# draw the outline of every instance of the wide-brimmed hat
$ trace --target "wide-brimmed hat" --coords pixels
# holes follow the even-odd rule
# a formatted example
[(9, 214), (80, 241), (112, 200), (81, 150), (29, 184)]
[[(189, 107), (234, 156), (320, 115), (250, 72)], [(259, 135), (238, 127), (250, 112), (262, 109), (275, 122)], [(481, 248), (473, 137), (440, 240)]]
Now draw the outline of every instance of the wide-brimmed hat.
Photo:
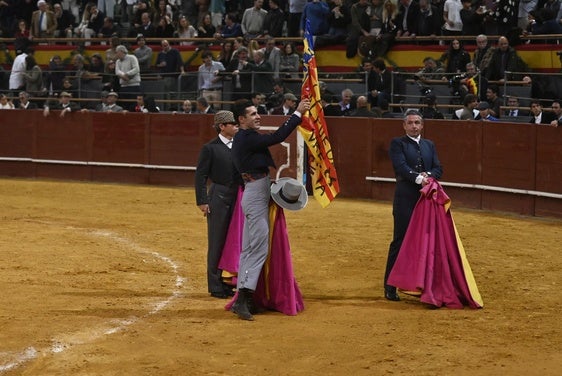
[(297, 211), (305, 207), (308, 201), (308, 195), (305, 187), (298, 181), (292, 178), (281, 178), (271, 185), (271, 196), (278, 205), (285, 209)]

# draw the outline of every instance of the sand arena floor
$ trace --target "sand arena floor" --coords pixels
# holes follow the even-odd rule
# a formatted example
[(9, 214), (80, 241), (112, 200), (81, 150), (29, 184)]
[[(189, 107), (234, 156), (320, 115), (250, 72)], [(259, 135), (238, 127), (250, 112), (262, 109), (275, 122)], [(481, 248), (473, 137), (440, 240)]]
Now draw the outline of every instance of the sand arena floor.
[(453, 198), (453, 214), (486, 307), (481, 310), (430, 309), (412, 297), (404, 297), (400, 303), (386, 301), (382, 296), (382, 278), (392, 227), (391, 204), (340, 198), (323, 210), (313, 199), (301, 213), (286, 212), (295, 272), (305, 299), (306, 310), (293, 318), (272, 312), (257, 316), (256, 322), (243, 322), (222, 308), (225, 302), (209, 297), (205, 287), (206, 222), (195, 206), (193, 189), (0, 179), (1, 216), (0, 221), (0, 375), (506, 375), (562, 375), (562, 331), (560, 307), (562, 284), (562, 221), (455, 209)]

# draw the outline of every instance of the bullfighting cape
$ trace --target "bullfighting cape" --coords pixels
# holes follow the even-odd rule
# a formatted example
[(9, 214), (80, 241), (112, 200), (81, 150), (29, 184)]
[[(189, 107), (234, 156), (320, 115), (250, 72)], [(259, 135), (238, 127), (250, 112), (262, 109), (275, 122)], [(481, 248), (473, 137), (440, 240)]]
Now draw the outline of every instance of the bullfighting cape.
[[(304, 309), (304, 302), (293, 272), (292, 260), (285, 218), (283, 209), (271, 200), (269, 207), (269, 223), (270, 231), (269, 252), (261, 273), (253, 298), (257, 307), (278, 311), (288, 315), (295, 315)], [(234, 210), (222, 255), (218, 267), (223, 270), (223, 276), (230, 275), (236, 276), (239, 268), (239, 259), (242, 243), (242, 231), (244, 224), (244, 217), (240, 203), (242, 198), (240, 193)], [(236, 294), (233, 299), (226, 305), (224, 309), (229, 310), (236, 299)]]
[(388, 279), (388, 284), (396, 287), (402, 290), (420, 295), (420, 301), (437, 307), (460, 308), (467, 306), (474, 308), (483, 308), (483, 303), (450, 211), (451, 200), (436, 179), (430, 179), (430, 183), (421, 189), (421, 195), (415, 207), (397, 259)]

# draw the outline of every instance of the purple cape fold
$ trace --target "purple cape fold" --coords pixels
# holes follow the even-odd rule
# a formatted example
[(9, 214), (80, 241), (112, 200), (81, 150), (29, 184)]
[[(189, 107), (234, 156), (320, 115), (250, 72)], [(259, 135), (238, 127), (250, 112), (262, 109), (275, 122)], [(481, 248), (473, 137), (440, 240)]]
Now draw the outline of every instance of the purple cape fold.
[(403, 290), (418, 293), (421, 301), (438, 307), (459, 308), (466, 306), (473, 308), (481, 308), (483, 304), (458, 234), (449, 208), (450, 200), (439, 183), (434, 179), (430, 179), (430, 183), (421, 190), (421, 195), (416, 205), (396, 261), (388, 279), (388, 284)]
[(244, 216), (241, 204), (243, 192), (243, 188), (240, 186), (237, 196), (228, 230), (220, 260), (219, 261), (218, 268), (224, 272), (222, 272), (224, 282), (236, 286), (237, 274), (239, 267), (239, 261), (242, 244), (242, 237), (244, 222)]

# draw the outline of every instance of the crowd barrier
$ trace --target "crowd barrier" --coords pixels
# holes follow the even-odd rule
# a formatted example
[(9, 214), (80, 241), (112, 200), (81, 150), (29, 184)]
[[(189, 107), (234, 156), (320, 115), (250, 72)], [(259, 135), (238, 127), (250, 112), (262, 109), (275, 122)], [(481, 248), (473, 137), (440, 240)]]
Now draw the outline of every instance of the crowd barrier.
[[(0, 110), (0, 177), (47, 178), (142, 184), (192, 185), (198, 154), (202, 145), (217, 135), (211, 127), (212, 115), (141, 114), (137, 113), (70, 113), (61, 119), (55, 110), (46, 118), (41, 111)], [(424, 135), (435, 142), (444, 169), (443, 182), (455, 205), (469, 208), (504, 211), (527, 215), (562, 217), (562, 134), (559, 128), (526, 124), (473, 122), (469, 121), (427, 120)], [(391, 138), (403, 135), (401, 119), (377, 119), (328, 117), (327, 122), (341, 190), (341, 197), (386, 200), (391, 200), (394, 188), (392, 167), (387, 153)], [(286, 142), (271, 149), (277, 164), (284, 167), (273, 178), (285, 176), (300, 177), (303, 159), (300, 149), (302, 142), (295, 131)], [(272, 131), (286, 119), (280, 116), (262, 116), (263, 131)]]

